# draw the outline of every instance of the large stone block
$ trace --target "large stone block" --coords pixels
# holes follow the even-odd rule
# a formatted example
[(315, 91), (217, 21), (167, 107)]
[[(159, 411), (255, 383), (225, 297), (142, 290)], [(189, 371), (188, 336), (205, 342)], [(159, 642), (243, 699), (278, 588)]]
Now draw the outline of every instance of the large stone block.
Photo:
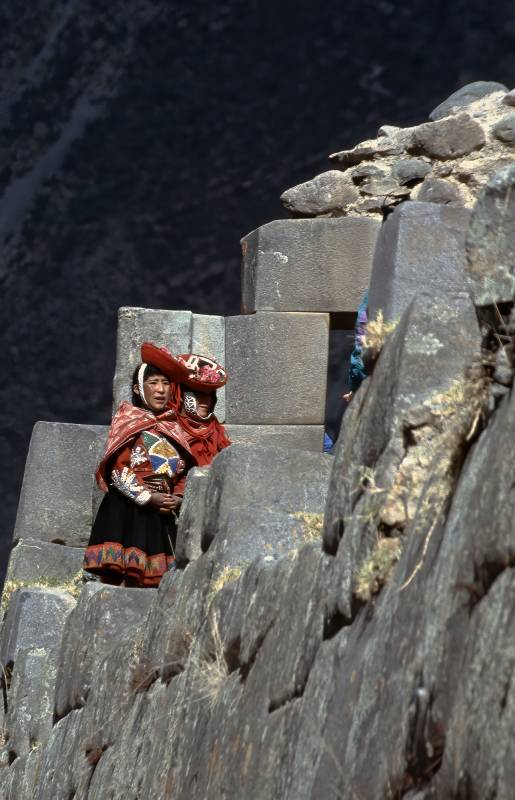
[[(116, 369), (113, 385), (113, 405), (115, 410), (123, 400), (130, 400), (132, 391), (132, 376), (135, 368), (140, 362), (140, 346), (145, 341), (150, 341), (159, 346), (165, 346), (176, 354), (193, 352), (212, 356), (223, 363), (225, 359), (225, 329), (223, 317), (212, 315), (199, 315), (186, 310), (160, 310), (132, 307), (121, 307), (118, 313), (118, 324)], [(225, 405), (224, 390), (218, 392), (217, 416), (222, 422), (225, 415)]]
[(48, 740), (53, 724), (53, 700), (57, 670), (57, 649), (34, 648), (27, 650), (20, 650), (13, 671), (11, 685), (9, 690), (6, 729), (10, 751), (18, 756), (27, 754), (35, 747)]
[(191, 311), (178, 311), (158, 310), (134, 307), (121, 307), (118, 313), (118, 322), (116, 364), (116, 370), (113, 383), (113, 404), (115, 409), (124, 400), (131, 400), (132, 376), (135, 368), (141, 362), (140, 349), (142, 342), (149, 341), (159, 346), (165, 346), (175, 353), (189, 352), (191, 346), (193, 315)]
[(421, 291), (431, 296), (440, 291), (451, 293), (466, 290), (465, 267), (465, 239), (471, 213), (467, 209), (459, 207), (446, 207), (430, 203), (410, 202), (400, 205), (386, 220), (379, 235), (370, 283), (369, 298), (369, 318), (374, 318), (380, 309), (386, 321), (399, 319), (416, 294)]
[(324, 423), (329, 337), (329, 316), (324, 314), (260, 312), (254, 315), (231, 317), (226, 318), (226, 364), (230, 379), (226, 389), (227, 421), (232, 424), (253, 425), (295, 424), (300, 425), (320, 425)]
[(78, 546), (86, 544), (89, 538), (92, 521), (92, 510), (94, 485), (92, 476), (104, 450), (107, 431), (106, 426), (82, 425), (52, 422), (38, 422), (34, 427), (29, 448), (15, 526), (14, 540), (29, 538)]
[(319, 453), (311, 453), (305, 450), (288, 450), (283, 447), (265, 447), (261, 445), (232, 445), (217, 456), (211, 465), (205, 495), (201, 545), (203, 550), (214, 548), (212, 555), (215, 565), (248, 563), (258, 556), (279, 555), (304, 544), (308, 538), (310, 523), (321, 533), (321, 523), (333, 457)]
[(62, 716), (70, 710), (84, 703), (99, 665), (109, 652), (114, 651), (127, 636), (133, 636), (136, 627), (144, 620), (155, 593), (148, 589), (129, 589), (103, 585), (95, 582), (85, 586), (64, 631), (60, 650), (55, 699), (55, 709), (58, 716)]
[(26, 586), (42, 583), (57, 587), (64, 584), (81, 572), (83, 560), (83, 548), (71, 547), (35, 540), (20, 540), (11, 552), (6, 578), (6, 582), (20, 583)]
[(324, 425), (235, 425), (227, 424), (226, 431), (233, 444), (259, 444), (277, 446), (293, 449), (309, 450), (316, 452), (322, 452), (323, 447)]
[(474, 303), (479, 306), (512, 301), (515, 297), (515, 191), (515, 166), (510, 166), (494, 174), (480, 196), (472, 214), (466, 245), (468, 263), (466, 269), (470, 290)]
[(242, 271), (242, 302), (244, 313), (250, 313), (258, 310), (297, 311), (351, 312), (357, 310), (363, 292), (368, 284), (376, 240), (380, 226), (379, 221), (369, 218), (342, 217), (332, 218), (281, 220), (270, 222), (251, 232), (242, 241), (243, 260)]
[(176, 545), (176, 558), (179, 564), (186, 563), (199, 557), (201, 553), (201, 548), (200, 544), (204, 512), (204, 502), (209, 472), (209, 467), (195, 467), (189, 471), (182, 505), (179, 518)]
[(60, 592), (33, 588), (29, 589), (20, 589), (12, 596), (2, 628), (0, 646), (0, 663), (4, 666), (15, 662), (18, 653), (21, 649), (36, 648), (50, 649), (58, 644), (67, 618), (75, 605), (75, 600), (68, 594)]

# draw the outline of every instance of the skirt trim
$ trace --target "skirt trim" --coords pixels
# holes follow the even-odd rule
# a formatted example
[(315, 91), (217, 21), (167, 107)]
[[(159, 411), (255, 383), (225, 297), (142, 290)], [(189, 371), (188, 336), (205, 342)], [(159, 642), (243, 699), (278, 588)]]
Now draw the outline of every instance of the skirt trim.
[(139, 548), (133, 546), (123, 547), (119, 542), (111, 541), (106, 541), (100, 544), (88, 546), (85, 551), (84, 564), (84, 569), (89, 572), (102, 575), (109, 573), (121, 573), (132, 579), (137, 581), (140, 586), (157, 586), (165, 573), (175, 567), (175, 558), (165, 553), (149, 555)]

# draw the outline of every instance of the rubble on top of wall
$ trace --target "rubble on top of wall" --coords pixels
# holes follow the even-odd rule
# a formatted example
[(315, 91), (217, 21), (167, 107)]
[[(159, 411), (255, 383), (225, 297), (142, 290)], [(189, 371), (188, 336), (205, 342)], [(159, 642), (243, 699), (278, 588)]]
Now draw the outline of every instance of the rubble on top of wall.
[(334, 168), (284, 192), (281, 197), (284, 206), (296, 216), (365, 216), (381, 218), (386, 210), (408, 199), (445, 204), (459, 204), (471, 208), (492, 172), (515, 162), (515, 118), (513, 93), (501, 84), (490, 82), (476, 82), (460, 89), (441, 104), (429, 115), (431, 121), (407, 128), (385, 125), (380, 128), (376, 138), (359, 143), (353, 148), (334, 153), (330, 157)]

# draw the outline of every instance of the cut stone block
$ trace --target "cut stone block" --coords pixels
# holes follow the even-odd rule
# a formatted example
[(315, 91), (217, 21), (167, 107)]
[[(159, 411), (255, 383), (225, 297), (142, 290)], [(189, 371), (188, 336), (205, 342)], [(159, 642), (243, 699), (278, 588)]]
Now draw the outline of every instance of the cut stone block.
[(0, 646), (0, 662), (4, 667), (16, 661), (17, 654), (21, 649), (38, 648), (50, 649), (58, 644), (67, 618), (76, 604), (74, 599), (68, 594), (34, 588), (17, 590), (12, 596), (2, 628)]
[(204, 510), (204, 502), (209, 472), (209, 467), (195, 467), (189, 471), (182, 505), (179, 518), (176, 545), (176, 557), (179, 564), (183, 564), (198, 558), (201, 554), (201, 548), (200, 544)]
[[(193, 314), (193, 322), (191, 348), (191, 352), (212, 357), (224, 366), (225, 364), (225, 319), (221, 316)], [(219, 421), (223, 422), (225, 419), (225, 388), (221, 388), (217, 393), (216, 415)]]
[(20, 650), (14, 666), (8, 701), (8, 711), (6, 725), (10, 751), (19, 756), (27, 754), (36, 746), (43, 743), (49, 738), (53, 725), (53, 701), (57, 671), (57, 649), (34, 648), (29, 650)]
[[(140, 362), (140, 347), (143, 342), (149, 341), (159, 346), (165, 346), (175, 354), (194, 352), (204, 355), (211, 355), (223, 364), (225, 357), (225, 331), (224, 318), (219, 316), (194, 314), (186, 310), (158, 310), (133, 307), (121, 307), (118, 313), (117, 353), (116, 370), (113, 385), (113, 408), (116, 409), (123, 400), (131, 401), (133, 372)], [(223, 421), (225, 414), (225, 405), (224, 390), (218, 393), (218, 401), (216, 410), (219, 420)]]
[(297, 449), (322, 452), (323, 447), (324, 425), (226, 425), (225, 427), (232, 444), (258, 444), (280, 446), (290, 449)]
[[(267, 525), (277, 532), (279, 526), (272, 525), (274, 515), (286, 513), (293, 516), (293, 523), (302, 519), (294, 515), (323, 514), (333, 457), (327, 455), (305, 451), (258, 445), (233, 445), (220, 453), (211, 464), (204, 503), (204, 514), (201, 546), (204, 552), (219, 533), (223, 542), (224, 560), (227, 561), (227, 547), (232, 547), (231, 540), (239, 553), (243, 547), (248, 552), (258, 555), (251, 546), (254, 528), (260, 531), (259, 540), (266, 536)], [(268, 534), (269, 551), (274, 551), (273, 536)], [(266, 555), (268, 550), (261, 548), (261, 555)]]
[(7, 573), (6, 582), (20, 583), (26, 586), (41, 582), (57, 588), (76, 576), (82, 570), (83, 556), (83, 548), (71, 547), (35, 540), (21, 540), (13, 549), (10, 556)]
[(107, 432), (106, 426), (83, 425), (53, 422), (38, 422), (34, 427), (29, 448), (15, 526), (14, 539), (35, 539), (82, 547), (88, 541), (92, 524), (93, 476), (104, 449)]
[(379, 235), (370, 284), (369, 297), (369, 319), (373, 319), (381, 309), (386, 322), (399, 319), (417, 293), (422, 292), (432, 296), (439, 291), (448, 293), (466, 290), (465, 271), (465, 239), (470, 217), (470, 210), (460, 207), (447, 207), (432, 203), (410, 202), (401, 205), (387, 218)]
[(474, 303), (479, 306), (487, 306), (495, 303), (512, 302), (515, 295), (515, 230), (513, 222), (515, 215), (515, 166), (510, 166), (495, 173), (490, 179), (482, 192), (472, 213), (470, 227), (467, 237), (467, 266), (468, 284)]
[(343, 217), (273, 221), (249, 233), (242, 241), (243, 262), (242, 269), (242, 302), (244, 314), (259, 310), (296, 311), (350, 312), (357, 310), (364, 290), (368, 285), (380, 222), (370, 218)]
[(179, 311), (157, 310), (134, 307), (121, 307), (118, 314), (116, 369), (113, 385), (113, 406), (115, 410), (123, 400), (131, 401), (132, 392), (132, 376), (135, 369), (141, 361), (140, 353), (141, 343), (148, 341), (160, 346), (165, 346), (177, 354), (190, 352), (192, 334), (193, 316), (192, 311)]
[(148, 589), (131, 589), (108, 586), (97, 583), (92, 583), (85, 586), (64, 631), (59, 656), (59, 662), (55, 698), (55, 709), (59, 718), (86, 700), (94, 675), (105, 656), (112, 651), (128, 636), (133, 636), (135, 627), (145, 618), (155, 593)]
[(226, 318), (226, 364), (230, 379), (226, 388), (227, 421), (231, 424), (250, 425), (294, 424), (299, 425), (322, 425), (324, 421), (329, 337), (329, 314), (259, 312), (254, 315), (231, 317)]

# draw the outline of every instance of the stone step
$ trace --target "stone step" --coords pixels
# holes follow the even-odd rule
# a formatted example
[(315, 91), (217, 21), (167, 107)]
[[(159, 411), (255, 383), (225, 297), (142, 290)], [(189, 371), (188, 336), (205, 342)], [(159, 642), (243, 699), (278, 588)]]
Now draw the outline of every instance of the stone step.
[(278, 220), (266, 224), (248, 234), (241, 242), (243, 255), (242, 278), (242, 307), (245, 314), (260, 311), (287, 311), (356, 312), (363, 293), (368, 285), (380, 222), (370, 218), (340, 217), (332, 218)]
[(463, 207), (411, 201), (401, 205), (387, 218), (378, 237), (369, 289), (369, 319), (374, 319), (380, 310), (386, 322), (391, 322), (400, 318), (417, 293), (423, 292), (432, 297), (437, 292), (454, 292), (466, 291), (465, 268), (465, 240), (470, 218), (470, 211)]
[(321, 538), (321, 527), (333, 458), (324, 454), (273, 446), (235, 444), (218, 455), (211, 465), (205, 490), (201, 539), (201, 550), (208, 550), (217, 568), (226, 565), (248, 563), (258, 556), (278, 556), (301, 546), (310, 539), (312, 523), (320, 523), (316, 538)]
[(62, 592), (44, 590), (37, 588), (23, 588), (16, 591), (10, 600), (6, 616), (3, 622), (0, 637), (0, 663), (5, 667), (16, 662), (18, 652), (24, 649), (42, 648), (50, 649), (58, 645), (67, 617), (75, 606), (76, 602), (70, 595)]
[(233, 425), (320, 425), (324, 424), (329, 336), (329, 314), (316, 313), (259, 312), (252, 315), (226, 317), (226, 364), (230, 378), (226, 388), (227, 422)]
[(93, 499), (98, 491), (93, 476), (104, 449), (107, 432), (107, 426), (73, 424), (54, 422), (38, 422), (34, 427), (29, 448), (15, 525), (14, 540), (33, 539), (64, 544), (79, 547), (86, 544), (90, 534), (93, 512)]
[(82, 573), (83, 551), (82, 547), (72, 547), (29, 539), (22, 539), (12, 549), (9, 560), (5, 585), (10, 587), (42, 585), (58, 589), (63, 587)]
[[(220, 316), (195, 314), (185, 310), (160, 310), (132, 307), (121, 307), (118, 313), (118, 323), (116, 369), (113, 384), (113, 404), (115, 410), (122, 400), (130, 400), (132, 391), (132, 376), (135, 368), (140, 362), (140, 346), (145, 341), (149, 341), (159, 346), (166, 346), (175, 354), (194, 352), (211, 356), (223, 364), (225, 360), (225, 331), (224, 318)], [(216, 393), (218, 398), (216, 412), (219, 419), (223, 421), (225, 417), (225, 407), (224, 388)]]

